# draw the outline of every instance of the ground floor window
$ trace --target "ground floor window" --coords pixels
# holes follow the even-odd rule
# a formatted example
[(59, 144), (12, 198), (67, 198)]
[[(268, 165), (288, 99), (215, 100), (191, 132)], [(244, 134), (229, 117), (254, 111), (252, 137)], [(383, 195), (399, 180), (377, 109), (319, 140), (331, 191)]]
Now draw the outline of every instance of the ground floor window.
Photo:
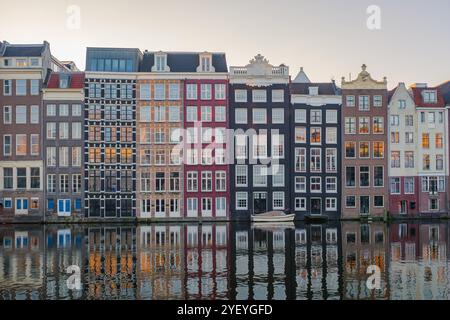
[(380, 208), (384, 207), (384, 197), (382, 196), (374, 196), (374, 207), (376, 207)]
[(202, 214), (205, 215), (210, 215), (212, 212), (212, 198), (202, 198)]
[(437, 199), (429, 199), (429, 210), (434, 211), (440, 210), (439, 209), (439, 200)]
[(26, 198), (16, 198), (16, 213), (27, 213), (28, 211), (28, 199)]
[(368, 215), (369, 214), (370, 206), (370, 197), (368, 196), (360, 196), (360, 214), (364, 215)]
[(198, 211), (198, 199), (196, 198), (188, 198), (187, 201), (187, 210), (188, 214), (194, 214), (196, 215)]
[(356, 206), (356, 196), (347, 196), (346, 199), (346, 207), (349, 208), (355, 208)]
[(284, 201), (284, 192), (274, 192), (273, 195), (273, 209), (276, 210), (284, 210), (285, 206)]
[(326, 210), (329, 211), (337, 211), (337, 198), (326, 198)]
[(11, 209), (12, 207), (12, 198), (4, 198), (3, 204), (5, 209)]
[(295, 198), (295, 210), (298, 211), (306, 211), (306, 198), (302, 198), (298, 197), (299, 198)]
[(248, 196), (246, 192), (237, 192), (236, 195), (236, 209), (239, 210), (247, 210), (248, 208)]

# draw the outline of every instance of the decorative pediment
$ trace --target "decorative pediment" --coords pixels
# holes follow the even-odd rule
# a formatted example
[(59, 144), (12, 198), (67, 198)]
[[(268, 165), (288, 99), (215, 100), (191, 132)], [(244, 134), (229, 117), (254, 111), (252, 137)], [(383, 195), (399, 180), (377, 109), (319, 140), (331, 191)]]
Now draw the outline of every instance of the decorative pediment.
[(272, 83), (287, 83), (289, 80), (289, 67), (283, 64), (279, 66), (275, 66), (271, 65), (267, 59), (263, 56), (261, 54), (257, 54), (253, 59), (251, 59), (247, 65), (242, 67), (230, 67), (230, 78), (233, 83), (245, 83), (249, 85), (253, 85), (262, 86), (269, 85)]
[(362, 70), (356, 79), (351, 81), (346, 81), (344, 76), (342, 79), (342, 89), (387, 89), (387, 79), (385, 76), (382, 81), (377, 81), (372, 78), (369, 72), (366, 71), (367, 66), (364, 63), (362, 66)]

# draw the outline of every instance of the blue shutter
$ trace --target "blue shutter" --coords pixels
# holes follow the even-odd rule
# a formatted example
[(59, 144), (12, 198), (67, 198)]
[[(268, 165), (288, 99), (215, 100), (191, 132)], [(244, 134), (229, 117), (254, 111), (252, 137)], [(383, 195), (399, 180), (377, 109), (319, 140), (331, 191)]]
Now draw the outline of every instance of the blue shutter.
[(70, 212), (71, 210), (71, 202), (70, 200), (66, 200), (65, 205), (65, 212)]

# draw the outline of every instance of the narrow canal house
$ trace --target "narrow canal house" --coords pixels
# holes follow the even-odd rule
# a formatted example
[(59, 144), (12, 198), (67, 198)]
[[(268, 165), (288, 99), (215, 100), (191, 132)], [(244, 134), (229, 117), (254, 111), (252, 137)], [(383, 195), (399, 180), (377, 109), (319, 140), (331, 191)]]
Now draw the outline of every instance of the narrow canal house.
[(412, 94), (407, 88), (404, 83), (400, 83), (397, 87), (389, 92), (389, 103), (388, 108), (389, 120), (389, 146), (388, 150), (389, 158), (389, 178), (390, 190), (389, 211), (391, 215), (404, 217), (407, 216), (416, 216), (419, 212), (419, 198), (418, 164), (417, 145), (420, 143), (417, 131), (418, 123), (415, 103)]
[(292, 108), (289, 119), (292, 164), (289, 179), (291, 189), (290, 196), (290, 206), (296, 214), (297, 218), (302, 219), (306, 217), (319, 217), (323, 216), (335, 219), (340, 218), (341, 206), (341, 187), (339, 180), (341, 161), (341, 111), (342, 97), (334, 82), (326, 83), (311, 83), (302, 69), (290, 85), (290, 91)]
[(418, 170), (420, 185), (418, 192), (418, 210), (422, 215), (427, 217), (447, 215), (448, 207), (448, 195), (447, 191), (448, 179), (448, 158), (449, 154), (448, 147), (448, 111), (445, 107), (445, 101), (439, 87), (428, 87), (427, 84), (416, 84), (411, 87), (412, 94), (415, 102), (417, 115), (417, 132), (419, 140), (417, 144)]
[(343, 218), (375, 217), (382, 218), (389, 207), (388, 172), (388, 164), (385, 152), (387, 145), (387, 136), (386, 123), (388, 114), (387, 109), (388, 98), (386, 77), (381, 81), (374, 80), (366, 70), (366, 66), (362, 65), (362, 70), (355, 80), (346, 80), (343, 76), (341, 85), (343, 101), (342, 113), (343, 137), (343, 163), (341, 168), (342, 188)]
[(45, 211), (47, 220), (53, 220), (57, 217), (82, 217), (84, 204), (84, 137), (83, 133), (84, 121), (84, 72), (52, 72), (43, 91), (43, 144), (45, 171), (44, 185), (45, 193)]
[(185, 75), (180, 72), (180, 63), (171, 53), (146, 51), (143, 55), (143, 59), (137, 81), (137, 152), (138, 156), (137, 175), (137, 217), (142, 218), (180, 218), (183, 211), (183, 166), (180, 153), (176, 153), (176, 147), (180, 144), (183, 125), (183, 79)]
[(49, 43), (37, 44), (11, 44), (7, 42), (0, 42), (0, 98), (2, 111), (0, 115), (0, 142), (1, 146), (0, 159), (0, 205), (2, 209), (2, 221), (30, 221), (37, 222), (43, 220), (43, 172), (44, 168), (42, 144), (42, 89), (50, 71), (65, 68), (62, 64), (51, 55)]
[(173, 59), (178, 66), (173, 69), (185, 72), (184, 91), (184, 112), (183, 116), (184, 126), (183, 146), (184, 176), (184, 199), (185, 217), (192, 219), (223, 219), (229, 217), (230, 207), (229, 203), (230, 195), (230, 175), (226, 152), (227, 148), (228, 108), (228, 71), (225, 53), (217, 53), (203, 52), (201, 53), (194, 53), (174, 54)]
[(89, 218), (130, 218), (136, 216), (136, 76), (142, 58), (142, 54), (139, 49), (113, 48), (87, 48), (85, 87), (85, 124), (84, 128), (85, 140), (85, 209)]
[(233, 165), (231, 167), (231, 211), (235, 219), (249, 219), (250, 214), (258, 214), (273, 210), (288, 211), (289, 207), (290, 186), (289, 178), (291, 158), (288, 147), (289, 143), (289, 111), (290, 107), (289, 96), (289, 68), (283, 64), (276, 66), (271, 65), (267, 59), (258, 54), (248, 65), (240, 67), (230, 67), (230, 126), (234, 131)]

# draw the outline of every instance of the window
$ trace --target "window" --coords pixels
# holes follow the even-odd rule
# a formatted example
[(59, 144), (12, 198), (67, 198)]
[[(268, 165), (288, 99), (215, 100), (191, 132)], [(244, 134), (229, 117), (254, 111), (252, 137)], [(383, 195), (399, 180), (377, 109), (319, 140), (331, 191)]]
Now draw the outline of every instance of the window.
[(374, 187), (383, 187), (384, 185), (384, 170), (383, 166), (375, 166), (374, 169)]
[(236, 159), (246, 159), (247, 157), (247, 136), (245, 135), (236, 135), (235, 148), (236, 149), (235, 152)]
[(30, 119), (30, 123), (34, 124), (38, 124), (39, 122), (39, 106), (37, 105), (33, 105), (31, 106), (30, 107), (30, 112), (31, 114)]
[(69, 105), (67, 104), (60, 104), (59, 107), (59, 116), (69, 116)]
[(373, 158), (377, 159), (381, 159), (384, 158), (384, 142), (378, 141), (374, 141), (373, 144)]
[[(148, 172), (142, 172), (140, 181), (141, 181), (140, 185), (142, 193), (143, 192), (150, 192), (151, 190), (151, 174)], [(150, 212), (149, 210), (148, 212)]]
[(360, 169), (360, 187), (369, 187), (370, 185), (370, 170), (368, 166), (361, 166)]
[(16, 80), (16, 95), (21, 96), (23, 96), (27, 94), (27, 84), (26, 80), (20, 79), (22, 80)]
[(401, 193), (400, 189), (401, 187), (400, 182), (400, 178), (398, 177), (391, 177), (390, 180), (390, 190), (391, 194), (399, 194)]
[(407, 194), (414, 194), (415, 192), (415, 184), (414, 177), (405, 177), (404, 180), (404, 193)]
[(423, 157), (423, 170), (430, 170), (431, 165), (430, 162), (430, 155), (428, 154), (424, 154)]
[(284, 90), (280, 89), (276, 89), (272, 90), (272, 102), (284, 102)]
[(81, 122), (73, 122), (72, 125), (72, 139), (76, 140), (80, 140), (81, 138)]
[(370, 157), (369, 146), (369, 142), (360, 142), (359, 145), (359, 158), (368, 158)]
[(313, 172), (321, 172), (321, 151), (323, 151), (319, 148), (311, 148), (310, 151), (311, 152), (310, 159), (311, 160), (310, 165), (310, 171)]
[(59, 139), (69, 139), (69, 124), (66, 122), (60, 122), (59, 125)]
[(224, 84), (215, 84), (215, 100), (225, 100), (226, 98), (226, 85)]
[(295, 148), (295, 172), (306, 172), (306, 148)]
[(359, 120), (359, 134), (369, 134), (370, 132), (370, 118), (368, 117), (360, 117)]
[(420, 112), (420, 117), (421, 123), (425, 123), (425, 112)]
[(374, 207), (376, 207), (380, 208), (384, 207), (384, 197), (382, 196), (374, 196)]
[(16, 124), (26, 124), (27, 122), (27, 106), (16, 106)]
[(422, 136), (422, 148), (427, 149), (429, 149), (430, 146), (429, 135), (428, 133), (423, 133)]
[(260, 134), (258, 135), (253, 135), (253, 141), (252, 139), (253, 147), (253, 158), (256, 159), (266, 158), (267, 156), (267, 135), (265, 134)]
[(201, 84), (201, 100), (211, 100), (212, 95), (211, 92), (212, 85), (210, 84)]
[(60, 174), (59, 177), (60, 178), (59, 182), (59, 189), (61, 193), (68, 193), (69, 191), (69, 175), (67, 174)]
[(247, 210), (248, 208), (248, 196), (246, 192), (237, 192), (236, 195), (236, 209), (239, 210)]
[(313, 124), (321, 124), (322, 122), (322, 111), (320, 110), (311, 110), (310, 113), (310, 123)]
[(362, 111), (366, 111), (370, 110), (370, 101), (369, 96), (363, 95), (358, 97), (359, 106), (359, 110)]
[(336, 172), (337, 170), (337, 149), (331, 148), (327, 148), (326, 151), (326, 172)]
[(439, 149), (442, 149), (443, 147), (443, 135), (440, 133), (436, 133), (435, 136), (435, 147)]
[(47, 177), (47, 192), (51, 193), (55, 193), (56, 191), (56, 175), (54, 174), (48, 174)]
[(252, 101), (257, 103), (260, 102), (267, 102), (267, 91), (265, 90), (252, 90)]
[(337, 128), (335, 127), (327, 127), (326, 130), (326, 143), (329, 144), (337, 144)]
[(164, 106), (155, 106), (154, 109), (154, 121), (157, 122), (162, 122), (166, 121), (166, 107)]
[(194, 171), (190, 172), (187, 172), (187, 191), (190, 192), (197, 192), (198, 190), (198, 173)]
[(373, 117), (373, 133), (376, 134), (383, 134), (384, 132), (384, 118), (382, 117)]
[(272, 158), (275, 159), (283, 159), (284, 157), (284, 135), (277, 134), (273, 134), (272, 137)]
[(405, 125), (408, 126), (413, 126), (414, 124), (414, 119), (413, 115), (405, 115)]
[(25, 134), (17, 134), (16, 137), (16, 155), (26, 155), (27, 153), (27, 135)]
[(436, 155), (436, 170), (443, 170), (444, 168), (444, 160), (443, 155)]
[(267, 185), (267, 168), (266, 166), (256, 165), (254, 166), (253, 167), (253, 186), (256, 187), (266, 187)]
[(306, 211), (306, 198), (295, 198), (295, 211)]
[(215, 109), (215, 121), (218, 122), (226, 122), (226, 110), (225, 106), (216, 106)]
[(160, 72), (165, 71), (166, 65), (166, 55), (164, 54), (156, 54), (155, 57), (155, 68), (157, 72)]
[(197, 112), (197, 107), (195, 106), (188, 106), (187, 109), (187, 115), (186, 117), (188, 122), (196, 122), (198, 117)]
[(188, 215), (196, 215), (198, 211), (198, 199), (196, 198), (188, 198), (187, 201), (187, 207)]
[(178, 172), (171, 172), (170, 175), (169, 179), (170, 179), (169, 183), (170, 191), (172, 192), (176, 192), (180, 191), (180, 173)]
[(202, 198), (202, 214), (205, 215), (211, 215), (212, 207), (212, 198)]
[(273, 209), (276, 210), (284, 210), (285, 206), (284, 201), (284, 192), (273, 192)]
[(311, 130), (310, 136), (310, 140), (311, 144), (321, 144), (321, 128), (319, 127), (313, 127), (309, 130)]
[(33, 155), (39, 155), (40, 151), (39, 153), (40, 142), (39, 139), (39, 134), (31, 134), (30, 137), (30, 154)]
[(284, 187), (285, 183), (285, 174), (284, 165), (274, 165), (276, 164), (272, 165), (272, 182), (274, 187)]
[(3, 80), (3, 93), (5, 96), (9, 96), (12, 95), (12, 80)]
[(216, 191), (217, 191), (221, 192), (226, 191), (226, 183), (227, 185), (226, 178), (226, 172), (224, 171), (217, 171), (215, 172), (216, 186)]
[(26, 174), (27, 169), (25, 168), (16, 168), (16, 173), (17, 177), (16, 180), (17, 188), (20, 189), (26, 189), (27, 187), (27, 172)]
[(238, 124), (247, 124), (247, 109), (243, 108), (236, 108), (235, 111), (235, 123)]
[(441, 176), (438, 177), (434, 176), (430, 176), (428, 177), (422, 177), (422, 192), (433, 192), (431, 193), (440, 192), (445, 192), (445, 177)]
[(304, 109), (295, 109), (295, 123), (306, 123), (306, 110)]
[(201, 109), (201, 121), (204, 122), (211, 122), (212, 120), (212, 107), (210, 106), (202, 106)]
[(350, 159), (351, 158), (356, 158), (356, 142), (346, 142), (345, 145), (345, 157)]
[(320, 193), (321, 191), (321, 177), (311, 177), (310, 180), (310, 189), (311, 193)]
[(397, 115), (391, 115), (390, 118), (390, 125), (393, 126), (399, 126), (399, 116)]
[(346, 199), (346, 207), (349, 208), (355, 208), (356, 206), (356, 197), (354, 196), (347, 196)]
[(142, 122), (150, 122), (151, 120), (151, 107), (149, 106), (141, 106), (140, 109), (140, 119), (138, 119)]
[(62, 167), (68, 167), (69, 165), (69, 147), (59, 147), (59, 165)]
[(169, 106), (169, 122), (180, 122), (181, 119), (180, 114), (180, 107), (178, 106)]
[(334, 124), (338, 123), (337, 112), (337, 110), (326, 110), (326, 123), (330, 124)]
[(235, 90), (235, 102), (247, 102), (247, 90), (243, 90), (237, 89), (239, 90)]
[(284, 124), (284, 109), (282, 108), (273, 108), (272, 111), (272, 123), (275, 124)]
[(429, 127), (434, 127), (435, 123), (435, 113), (433, 112), (428, 112), (428, 121)]
[(197, 84), (187, 84), (186, 87), (187, 95), (187, 99), (190, 100), (197, 100)]
[(346, 98), (346, 106), (349, 107), (355, 107), (355, 96), (353, 95), (347, 95)]
[(398, 144), (400, 141), (400, 137), (399, 139), (400, 135), (399, 132), (391, 132), (391, 143), (396, 144)]
[(405, 151), (405, 168), (413, 168), (415, 167), (414, 160), (414, 152), (409, 151)]
[(46, 154), (47, 152), (47, 157), (46, 162), (48, 167), (56, 166), (56, 147), (47, 147)]
[(374, 107), (382, 107), (383, 104), (383, 100), (381, 95), (374, 95), (373, 98), (373, 103)]
[(3, 189), (13, 189), (13, 168), (3, 168)]
[(356, 185), (356, 176), (355, 167), (347, 167), (345, 168), (346, 172), (346, 187), (355, 187)]
[(11, 156), (12, 152), (12, 147), (11, 149), (12, 141), (12, 136), (10, 135), (4, 135), (3, 138), (3, 155), (6, 156)]
[(329, 193), (336, 193), (337, 191), (337, 178), (335, 177), (326, 177), (326, 192)]
[(217, 148), (215, 150), (215, 164), (219, 165), (223, 165), (226, 164), (225, 151), (225, 149)]
[(304, 127), (295, 127), (295, 143), (306, 143), (306, 128)]
[(39, 87), (39, 80), (35, 79), (31, 79), (33, 80), (30, 80), (30, 95), (39, 95), (40, 88)]
[(165, 100), (165, 84), (163, 83), (155, 83), (154, 86), (154, 91), (155, 89), (154, 96), (154, 100), (159, 100), (157, 101)]
[(425, 104), (426, 103), (436, 103), (437, 101), (437, 96), (436, 91), (432, 90), (424, 90), (422, 93), (423, 99)]
[(400, 158), (400, 151), (391, 151), (391, 168), (400, 168), (401, 159)]
[(156, 172), (155, 175), (155, 191), (157, 192), (161, 192), (165, 191), (165, 173), (163, 172)]
[(204, 192), (208, 192), (212, 191), (212, 172), (210, 171), (203, 171), (201, 174), (201, 191)]
[(414, 143), (414, 133), (412, 132), (405, 132), (405, 143), (411, 144)]
[(253, 123), (258, 124), (266, 124), (267, 122), (267, 118), (266, 109), (259, 108), (255, 108), (252, 110), (253, 118)]
[(72, 116), (77, 117), (81, 116), (82, 114), (82, 108), (80, 104), (76, 104), (72, 105)]
[(4, 106), (3, 109), (3, 120), (4, 124), (11, 124), (12, 122), (12, 107), (10, 106)]
[(306, 177), (300, 176), (296, 176), (295, 179), (295, 192), (298, 193), (306, 193), (307, 191), (306, 181)]
[(248, 167), (245, 165), (236, 165), (236, 187), (246, 187), (248, 183)]
[(80, 193), (81, 191), (82, 183), (82, 179), (81, 174), (73, 174), (72, 177), (72, 192), (76, 193)]
[(81, 167), (81, 160), (82, 156), (81, 151), (81, 147), (72, 147), (72, 166), (77, 167)]
[(326, 207), (325, 205), (326, 211), (336, 211), (337, 209), (337, 199), (335, 198), (326, 198)]
[(356, 118), (354, 117), (346, 117), (345, 120), (345, 134), (356, 134)]
[(140, 92), (140, 100), (150, 100), (151, 98), (151, 93), (150, 84), (140, 84), (139, 90)]

